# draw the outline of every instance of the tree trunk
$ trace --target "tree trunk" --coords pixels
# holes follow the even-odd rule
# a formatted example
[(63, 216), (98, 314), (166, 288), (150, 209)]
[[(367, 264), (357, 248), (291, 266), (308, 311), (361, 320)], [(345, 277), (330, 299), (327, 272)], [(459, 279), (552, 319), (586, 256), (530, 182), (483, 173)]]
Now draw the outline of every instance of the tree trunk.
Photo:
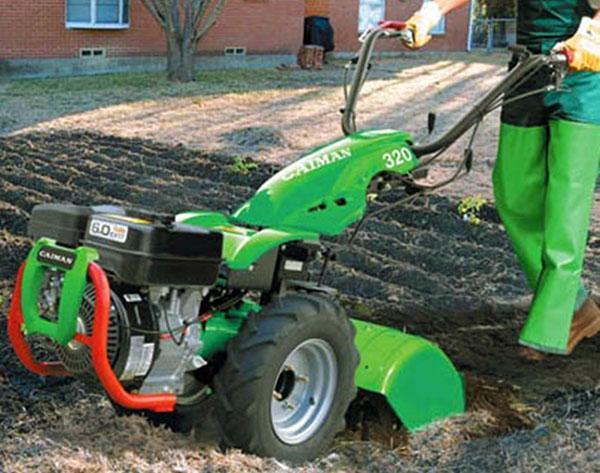
[(170, 35), (167, 38), (167, 74), (169, 80), (183, 82), (189, 82), (194, 80), (195, 64), (195, 59), (196, 45), (188, 40)]

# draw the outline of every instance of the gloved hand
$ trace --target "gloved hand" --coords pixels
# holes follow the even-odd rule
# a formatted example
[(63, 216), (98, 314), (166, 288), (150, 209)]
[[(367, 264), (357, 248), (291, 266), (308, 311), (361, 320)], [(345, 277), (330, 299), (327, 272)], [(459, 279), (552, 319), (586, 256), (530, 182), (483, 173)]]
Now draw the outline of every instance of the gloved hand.
[(431, 40), (430, 30), (442, 19), (442, 13), (438, 4), (434, 1), (430, 1), (424, 3), (420, 10), (419, 10), (406, 22), (406, 28), (413, 32), (413, 41), (404, 40), (405, 45), (412, 49), (417, 49), (426, 45)]
[(569, 58), (569, 65), (572, 70), (577, 71), (583, 71), (600, 72), (600, 20), (595, 20), (584, 16), (575, 35), (566, 41), (558, 43), (552, 50), (565, 52)]

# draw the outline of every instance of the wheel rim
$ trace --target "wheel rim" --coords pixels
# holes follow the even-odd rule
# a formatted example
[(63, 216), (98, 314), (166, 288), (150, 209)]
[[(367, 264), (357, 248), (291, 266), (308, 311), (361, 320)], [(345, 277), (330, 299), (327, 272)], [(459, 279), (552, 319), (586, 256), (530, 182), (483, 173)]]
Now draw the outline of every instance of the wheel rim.
[(306, 441), (323, 425), (327, 418), (331, 408), (337, 385), (337, 378), (338, 366), (335, 354), (330, 344), (322, 339), (309, 339), (297, 346), (289, 355), (281, 366), (273, 388), (271, 404), (271, 416), (273, 429), (277, 437), (286, 444), (298, 444)]

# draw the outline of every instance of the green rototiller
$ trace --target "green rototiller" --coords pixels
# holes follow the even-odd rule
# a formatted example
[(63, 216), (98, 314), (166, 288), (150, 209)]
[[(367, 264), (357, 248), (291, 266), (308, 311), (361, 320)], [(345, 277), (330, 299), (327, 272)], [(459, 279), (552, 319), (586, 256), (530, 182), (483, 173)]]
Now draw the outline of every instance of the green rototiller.
[[(518, 65), (447, 133), (429, 144), (415, 144), (408, 133), (391, 129), (355, 131), (355, 104), (368, 74), (376, 40), (409, 34), (401, 22), (386, 22), (364, 36), (360, 53), (346, 68), (353, 73), (342, 121), (345, 137), (314, 150), (264, 182), (253, 197), (231, 215), (204, 211), (192, 211), (173, 216), (109, 206), (88, 207), (65, 204), (45, 204), (34, 207), (28, 230), (36, 242), (19, 271), (8, 319), (9, 338), (19, 359), (29, 370), (43, 376), (95, 375), (119, 413), (137, 412), (180, 431), (190, 430), (207, 397), (214, 397), (215, 410), (226, 444), (257, 454), (299, 462), (316, 456), (330, 445), (335, 434), (343, 429), (345, 412), (359, 389), (383, 395), (407, 429), (416, 429), (438, 419), (465, 411), (464, 381), (438, 346), (406, 333), (347, 317), (333, 290), (310, 278), (309, 264), (321, 257), (325, 266), (331, 256), (320, 242), (321, 236), (334, 237), (367, 218), (367, 193), (394, 184), (406, 190), (407, 199), (445, 184), (470, 168), (472, 155), (469, 150), (451, 178), (426, 187), (414, 177), (468, 130), (475, 129), (485, 114), (505, 101), (519, 99), (514, 93), (522, 82), (542, 68), (554, 68), (558, 85), (568, 59), (560, 55), (533, 55), (517, 49)], [(54, 360), (37, 360), (29, 344), (28, 336), (44, 336), (51, 345)]]

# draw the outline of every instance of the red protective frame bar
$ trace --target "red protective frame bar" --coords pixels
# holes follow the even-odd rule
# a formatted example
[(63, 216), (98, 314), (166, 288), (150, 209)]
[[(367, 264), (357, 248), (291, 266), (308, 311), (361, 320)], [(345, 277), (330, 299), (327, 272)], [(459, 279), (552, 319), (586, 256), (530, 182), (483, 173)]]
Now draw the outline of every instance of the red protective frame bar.
[[(94, 287), (96, 299), (94, 313), (94, 322), (91, 337), (77, 333), (74, 339), (91, 347), (92, 364), (98, 378), (109, 397), (115, 402), (125, 408), (135, 410), (148, 410), (156, 412), (172, 412), (175, 408), (177, 398), (175, 394), (134, 394), (126, 391), (113, 371), (108, 357), (107, 348), (110, 307), (110, 286), (105, 273), (97, 263), (90, 263), (88, 270), (88, 276)], [(23, 330), (24, 321), (20, 303), (22, 279), (25, 264), (23, 263), (19, 270), (8, 317), (8, 335), (14, 350), (16, 354), (25, 367), (36, 374), (44, 376), (70, 376), (60, 363), (39, 362), (35, 359), (27, 342)]]
[(25, 367), (32, 372), (42, 376), (71, 376), (60, 363), (52, 362), (40, 362), (36, 361), (25, 338), (22, 328), (23, 328), (24, 320), (20, 302), (21, 300), (21, 294), (22, 278), (25, 266), (24, 262), (20, 267), (18, 272), (15, 289), (13, 293), (11, 304), (8, 315), (8, 336), (10, 341), (17, 356)]

